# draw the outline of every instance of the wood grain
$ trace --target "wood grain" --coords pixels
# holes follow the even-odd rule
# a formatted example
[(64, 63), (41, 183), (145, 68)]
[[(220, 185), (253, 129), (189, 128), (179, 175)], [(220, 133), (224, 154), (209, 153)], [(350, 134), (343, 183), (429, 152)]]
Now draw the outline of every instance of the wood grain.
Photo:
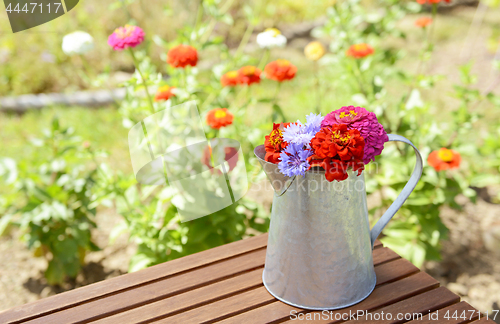
[(226, 298), (234, 296), (235, 294), (247, 291), (253, 288), (262, 287), (262, 282), (261, 278), (263, 267), (238, 276), (211, 285), (196, 289), (187, 292), (170, 298), (164, 299), (108, 317), (103, 318), (92, 323), (106, 324), (117, 323), (136, 323), (153, 320), (162, 317), (176, 314), (197, 307)]
[[(395, 261), (383, 264), (375, 268), (377, 276), (377, 287), (369, 297), (360, 303), (333, 313), (339, 312), (363, 310), (372, 310), (376, 308), (385, 306), (421, 292), (437, 287), (439, 283), (434, 279), (425, 273), (419, 272), (413, 275), (411, 274), (419, 270), (403, 258)], [(310, 312), (277, 301), (268, 305), (235, 315), (224, 320), (223, 323), (266, 323), (276, 321), (285, 321), (289, 319), (292, 311), (299, 312)], [(390, 275), (386, 275), (385, 272), (390, 272)], [(400, 280), (396, 279), (403, 278)]]
[(474, 324), (496, 324), (496, 322), (495, 322), (491, 319), (484, 317), (480, 317), (482, 318), (472, 322), (470, 323)]
[(208, 265), (215, 262), (220, 262), (242, 254), (248, 253), (257, 249), (264, 249), (267, 244), (268, 233), (228, 244), (158, 265), (149, 268), (144, 270), (124, 275), (50, 297), (5, 311), (0, 312), (0, 323), (18, 323), (22, 320), (38, 317), (65, 309), (109, 295), (115, 294), (125, 290), (129, 289), (167, 278), (169, 276)]
[[(98, 323), (123, 323), (122, 319), (127, 319), (128, 322), (137, 322), (167, 317), (175, 314), (181, 309), (188, 309), (197, 305), (201, 305), (214, 301), (224, 298), (227, 289), (231, 289), (244, 291), (251, 287), (262, 286), (262, 268), (258, 270), (259, 276), (253, 276), (255, 282), (248, 282), (242, 279), (241, 287), (238, 287), (238, 281), (243, 275), (195, 290), (189, 291), (178, 296), (163, 299), (141, 307), (134, 308), (118, 314), (100, 319)], [(398, 270), (400, 276), (402, 272), (406, 275), (419, 270), (406, 260), (400, 259), (399, 255), (387, 248), (378, 248), (374, 253), (374, 262), (376, 265), (381, 264), (385, 267), (380, 270), (380, 282), (387, 282), (397, 277), (394, 272)], [(221, 264), (222, 267), (229, 268), (233, 268), (233, 266), (227, 263), (239, 261), (236, 259), (232, 259)], [(397, 260), (395, 264), (385, 265), (385, 263), (392, 260)], [(264, 255), (258, 264), (263, 267), (264, 261)], [(185, 275), (197, 275), (194, 273), (190, 272)], [(104, 303), (108, 303), (105, 299), (100, 301)], [(247, 258), (251, 255), (248, 254), (243, 257)], [(209, 270), (203, 267), (204, 272)], [(224, 286), (229, 284), (229, 288)]]
[(148, 284), (142, 286), (103, 298), (95, 300), (38, 318), (33, 319), (27, 322), (31, 324), (38, 323), (82, 323), (86, 320), (93, 320), (122, 311), (143, 305), (160, 299), (169, 297), (234, 276), (245, 271), (249, 271), (259, 267), (263, 267), (265, 259), (265, 249), (259, 249), (246, 254), (237, 256), (226, 261), (211, 264), (207, 266), (172, 276), (170, 276), (163, 280)]
[(422, 318), (431, 312), (435, 311), (448, 306), (459, 302), (461, 298), (444, 287), (439, 287), (432, 290), (409, 298), (377, 310), (377, 311), (366, 314), (353, 321), (348, 321), (345, 323), (372, 323), (376, 322), (378, 324), (399, 323), (403, 323), (413, 319)]

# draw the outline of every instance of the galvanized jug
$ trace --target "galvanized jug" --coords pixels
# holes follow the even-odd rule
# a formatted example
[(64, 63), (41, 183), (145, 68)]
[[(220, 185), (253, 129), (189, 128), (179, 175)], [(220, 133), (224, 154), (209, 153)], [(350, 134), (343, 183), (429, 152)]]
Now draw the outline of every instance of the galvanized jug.
[(364, 174), (350, 173), (346, 180), (329, 182), (325, 179), (324, 172), (314, 171), (307, 171), (305, 177), (299, 176), (292, 178), (286, 177), (279, 172), (277, 165), (264, 161), (265, 151), (263, 144), (256, 148), (254, 152), (266, 173), (275, 191), (272, 207), (272, 212), (263, 280), (264, 285), (273, 296), (286, 303), (301, 308), (315, 310), (331, 310), (347, 307), (357, 303), (368, 297), (375, 287), (376, 279), (372, 257), (372, 251), (375, 240), (389, 221), (414, 189), (422, 174), (422, 159), (418, 150), (411, 142), (402, 136), (390, 134), (389, 141), (401, 141), (412, 146), (416, 154), (416, 165), (408, 183), (394, 202), (370, 231), (365, 189)]

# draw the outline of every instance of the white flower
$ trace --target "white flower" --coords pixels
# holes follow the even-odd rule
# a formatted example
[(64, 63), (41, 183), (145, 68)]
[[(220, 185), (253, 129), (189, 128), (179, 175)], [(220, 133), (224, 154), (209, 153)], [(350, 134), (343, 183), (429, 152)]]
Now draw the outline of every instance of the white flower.
[(62, 48), (63, 52), (68, 55), (83, 54), (91, 50), (94, 46), (93, 39), (91, 35), (85, 32), (77, 31), (72, 33), (68, 34), (63, 37)]
[(258, 45), (262, 48), (284, 47), (286, 45), (287, 41), (286, 37), (283, 35), (281, 33), (278, 29), (274, 28), (268, 28), (263, 32), (258, 34), (256, 40)]

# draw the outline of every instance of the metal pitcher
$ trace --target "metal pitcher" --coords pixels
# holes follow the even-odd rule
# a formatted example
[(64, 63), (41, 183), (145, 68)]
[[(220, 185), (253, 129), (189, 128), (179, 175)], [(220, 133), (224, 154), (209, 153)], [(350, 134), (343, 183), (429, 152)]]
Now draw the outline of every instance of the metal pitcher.
[(320, 310), (331, 310), (351, 306), (368, 297), (375, 287), (376, 279), (372, 256), (374, 242), (382, 230), (412, 192), (420, 178), (422, 173), (422, 158), (416, 147), (408, 140), (402, 136), (389, 134), (389, 141), (401, 141), (412, 146), (416, 154), (416, 165), (408, 183), (394, 202), (370, 231), (365, 189), (364, 174), (350, 173), (346, 180), (329, 182), (325, 179), (324, 171), (307, 171), (305, 177), (299, 176), (289, 178), (279, 172), (277, 165), (264, 161), (265, 151), (263, 144), (256, 148), (254, 152), (266, 173), (275, 191), (273, 202), (263, 281), (266, 288), (274, 297), (286, 303), (303, 309)]

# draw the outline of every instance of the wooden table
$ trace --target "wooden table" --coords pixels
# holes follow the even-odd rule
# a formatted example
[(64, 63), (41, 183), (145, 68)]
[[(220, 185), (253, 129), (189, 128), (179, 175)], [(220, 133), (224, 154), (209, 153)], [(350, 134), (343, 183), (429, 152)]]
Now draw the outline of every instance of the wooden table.
[[(460, 297), (443, 287), (439, 287), (438, 281), (423, 272), (377, 241), (373, 254), (377, 278), (377, 287), (369, 297), (357, 305), (328, 313), (328, 321), (320, 317), (321, 313), (302, 310), (280, 302), (270, 295), (263, 286), (261, 277), (265, 260), (267, 234), (236, 242), (145, 269), (63, 293), (5, 311), (0, 313), (0, 323), (42, 323), (46, 324), (69, 323), (206, 323), (218, 322), (227, 323), (263, 323), (304, 322), (309, 318), (316, 318), (318, 323), (351, 322), (353, 318), (347, 318), (348, 312), (369, 311), (372, 317), (360, 317), (357, 322), (376, 323), (455, 323), (494, 324), (466, 302), (460, 302)], [(412, 313), (422, 313), (424, 318), (407, 320)], [(398, 313), (408, 318), (397, 321)], [(465, 310), (466, 319), (459, 318)], [(305, 320), (297, 322), (298, 316)], [(393, 320), (388, 320), (388, 312)], [(447, 313), (451, 319), (445, 318)]]

